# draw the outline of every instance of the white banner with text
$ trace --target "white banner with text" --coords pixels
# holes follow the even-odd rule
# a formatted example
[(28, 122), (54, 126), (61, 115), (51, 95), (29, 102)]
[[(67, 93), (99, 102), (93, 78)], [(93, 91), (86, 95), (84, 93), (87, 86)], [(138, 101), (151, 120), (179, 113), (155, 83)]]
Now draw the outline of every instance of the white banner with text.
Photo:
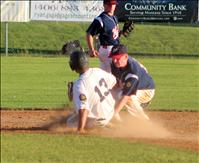
[(103, 1), (73, 1), (61, 0), (41, 1), (33, 1), (35, 0), (31, 1), (31, 20), (51, 21), (79, 21), (77, 22), (86, 21), (91, 21), (103, 11)]

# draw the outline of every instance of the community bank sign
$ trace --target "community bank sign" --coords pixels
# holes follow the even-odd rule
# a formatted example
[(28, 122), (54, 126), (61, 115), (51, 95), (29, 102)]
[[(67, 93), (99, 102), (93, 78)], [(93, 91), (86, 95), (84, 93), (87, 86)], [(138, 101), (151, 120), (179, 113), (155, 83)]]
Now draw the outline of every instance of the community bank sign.
[(143, 22), (146, 21), (168, 22), (193, 22), (198, 20), (198, 0), (150, 0), (152, 1), (146, 0), (119, 0), (119, 4), (116, 9), (116, 14), (118, 17), (120, 21), (125, 21), (126, 19), (131, 20)]
[(177, 11), (175, 10), (180, 11), (184, 11), (188, 10), (185, 8), (188, 6), (184, 5), (176, 5), (172, 3), (170, 3), (167, 5), (133, 5), (130, 3), (126, 3), (125, 5), (125, 9), (128, 10), (134, 10), (132, 11), (140, 10), (149, 10), (147, 11), (156, 10), (162, 10), (166, 11), (164, 10)]

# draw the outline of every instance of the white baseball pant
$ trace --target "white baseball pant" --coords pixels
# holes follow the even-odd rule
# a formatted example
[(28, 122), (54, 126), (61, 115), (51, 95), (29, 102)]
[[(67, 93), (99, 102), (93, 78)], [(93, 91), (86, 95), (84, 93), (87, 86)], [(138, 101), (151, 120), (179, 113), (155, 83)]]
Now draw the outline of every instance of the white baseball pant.
[(153, 97), (154, 97), (155, 91), (154, 89), (149, 89), (147, 90), (137, 90), (136, 95), (132, 95), (130, 96), (130, 100), (128, 102), (125, 106), (126, 107), (128, 112), (132, 115), (139, 118), (149, 120), (149, 118), (146, 114), (143, 109), (148, 106)]
[(111, 71), (110, 62), (111, 64), (111, 58), (108, 57), (110, 53), (113, 46), (100, 46), (99, 51), (99, 57), (98, 55), (100, 62), (100, 68), (104, 70), (105, 70), (105, 71), (110, 73)]

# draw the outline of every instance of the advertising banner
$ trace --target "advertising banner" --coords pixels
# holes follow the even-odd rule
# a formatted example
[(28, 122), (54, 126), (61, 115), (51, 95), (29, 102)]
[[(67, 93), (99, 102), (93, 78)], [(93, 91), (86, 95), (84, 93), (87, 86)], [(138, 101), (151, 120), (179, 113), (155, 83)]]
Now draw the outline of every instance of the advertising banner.
[(1, 22), (28, 22), (29, 20), (29, 1), (2, 1), (2, 0), (0, 1), (1, 3)]
[(74, 1), (62, 0), (40, 1), (37, 1), (33, 0), (31, 2), (31, 20), (37, 20), (56, 21), (79, 21), (77, 22), (86, 21), (92, 21), (99, 13), (103, 11), (103, 2), (102, 0), (98, 1), (80, 1), (72, 0)]
[(196, 22), (198, 19), (198, 0), (118, 0), (119, 4), (116, 9), (116, 14), (118, 17), (119, 21), (132, 20), (136, 22), (188, 22)]

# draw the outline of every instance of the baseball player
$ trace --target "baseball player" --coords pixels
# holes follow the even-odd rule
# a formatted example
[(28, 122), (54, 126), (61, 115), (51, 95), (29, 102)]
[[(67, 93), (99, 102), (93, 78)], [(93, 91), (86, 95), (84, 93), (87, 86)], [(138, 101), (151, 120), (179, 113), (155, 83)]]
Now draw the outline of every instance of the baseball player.
[(111, 74), (106, 72), (99, 68), (89, 68), (88, 59), (85, 53), (80, 51), (75, 51), (70, 55), (70, 59), (69, 63), (72, 70), (76, 71), (80, 76), (74, 83), (72, 88), (72, 92), (71, 96), (74, 103), (75, 111), (67, 120), (67, 125), (70, 127), (77, 127), (77, 131), (84, 134), (85, 128), (91, 128), (97, 126), (106, 126), (112, 118), (114, 114), (115, 101), (110, 91), (116, 83), (116, 78)]
[[(119, 29), (118, 20), (116, 16), (114, 14), (115, 9), (117, 4), (117, 0), (103, 0), (104, 8), (104, 12), (103, 12), (98, 16), (96, 17), (88, 28), (86, 32), (87, 32), (87, 36), (86, 36), (89, 49), (90, 56), (94, 57), (98, 56), (100, 61), (100, 68), (108, 72), (110, 72), (110, 58), (108, 58), (108, 56), (111, 50), (113, 45), (115, 45), (119, 44)], [(94, 37), (96, 36), (99, 35), (98, 37), (99, 37), (100, 44), (99, 53), (94, 47)]]
[(112, 59), (111, 68), (112, 74), (116, 77), (121, 93), (121, 95), (116, 105), (115, 110), (114, 118), (120, 120), (119, 112), (121, 111), (124, 106), (126, 107), (128, 112), (132, 115), (143, 119), (149, 120), (149, 118), (145, 113), (143, 109), (148, 105), (154, 96), (155, 91), (155, 87), (154, 82), (152, 78), (149, 74), (146, 68), (136, 60), (128, 55), (126, 46), (122, 45), (115, 45), (113, 47), (109, 57), (113, 58)]

